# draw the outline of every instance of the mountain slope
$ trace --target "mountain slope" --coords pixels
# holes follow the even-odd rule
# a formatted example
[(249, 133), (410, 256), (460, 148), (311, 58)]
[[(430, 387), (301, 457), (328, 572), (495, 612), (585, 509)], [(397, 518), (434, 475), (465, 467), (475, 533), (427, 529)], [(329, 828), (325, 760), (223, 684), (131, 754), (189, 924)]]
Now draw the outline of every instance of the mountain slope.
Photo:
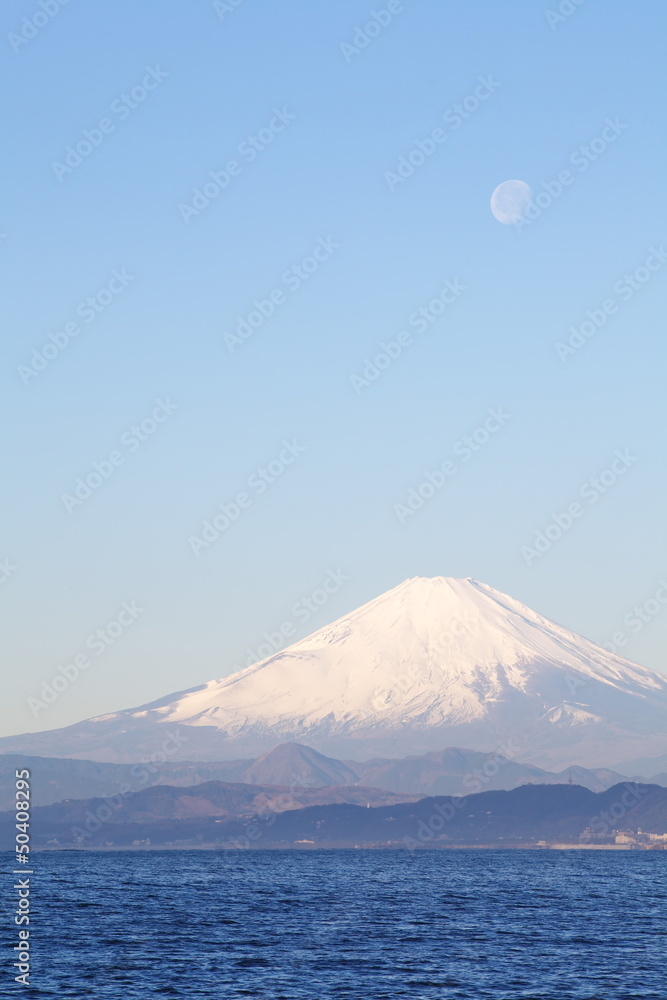
[[(256, 785), (281, 785), (297, 793), (318, 788), (359, 786), (411, 796), (467, 794), (479, 788), (508, 790), (525, 783), (556, 784), (573, 782), (594, 791), (601, 791), (624, 780), (624, 776), (608, 770), (589, 770), (575, 766), (559, 774), (504, 758), (500, 755), (451, 748), (417, 757), (373, 759), (367, 762), (334, 760), (297, 743), (279, 745), (255, 761), (244, 760), (213, 762), (149, 762), (137, 764), (106, 763), (67, 758), (48, 758), (11, 754), (0, 755), (0, 812), (11, 809), (15, 803), (15, 770), (26, 768), (30, 771), (31, 805), (37, 808), (70, 799), (92, 799), (137, 792), (158, 785), (192, 788), (211, 781)], [(652, 784), (667, 785), (667, 773), (651, 779)]]
[(243, 781), (253, 784), (278, 784), (294, 787), (312, 787), (345, 786), (360, 784), (358, 775), (354, 769), (341, 761), (327, 757), (309, 747), (294, 743), (286, 743), (278, 746), (261, 756), (243, 771)]
[(126, 760), (156, 748), (169, 732), (181, 744), (172, 759), (217, 759), (261, 754), (278, 741), (306, 742), (323, 753), (362, 758), (379, 755), (422, 754), (453, 743), (543, 765), (604, 765), (623, 756), (663, 753), (666, 748), (667, 678), (625, 660), (547, 619), (512, 598), (476, 581), (440, 578), (409, 580), (287, 649), (229, 677), (223, 678), (135, 709), (93, 719), (61, 731), (0, 740), (0, 751)]

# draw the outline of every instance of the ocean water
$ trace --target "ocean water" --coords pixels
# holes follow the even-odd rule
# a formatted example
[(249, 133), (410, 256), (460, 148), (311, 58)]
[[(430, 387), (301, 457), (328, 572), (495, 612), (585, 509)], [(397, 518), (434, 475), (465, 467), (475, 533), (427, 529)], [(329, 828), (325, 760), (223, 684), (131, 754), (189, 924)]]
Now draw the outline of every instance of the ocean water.
[[(0, 996), (142, 1000), (146, 998), (294, 1000), (397, 1000), (631, 1000), (667, 1000), (667, 852), (453, 850), (449, 851), (339, 851), (232, 851), (58, 852), (33, 854), (31, 943), (33, 952), (30, 988), (15, 985), (5, 949)], [(3, 940), (10, 920), (3, 891)]]

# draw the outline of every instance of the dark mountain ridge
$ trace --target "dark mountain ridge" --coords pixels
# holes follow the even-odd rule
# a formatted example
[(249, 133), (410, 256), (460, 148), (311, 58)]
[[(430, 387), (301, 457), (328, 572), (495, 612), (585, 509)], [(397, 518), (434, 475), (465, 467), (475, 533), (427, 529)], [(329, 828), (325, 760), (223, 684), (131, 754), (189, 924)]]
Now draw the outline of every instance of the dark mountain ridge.
[(51, 758), (10, 754), (0, 755), (0, 811), (11, 808), (14, 801), (14, 775), (16, 769), (30, 769), (33, 805), (42, 806), (69, 799), (81, 799), (112, 795), (125, 788), (135, 792), (157, 785), (197, 786), (209, 781), (307, 788), (362, 785), (401, 794), (404, 799), (411, 796), (468, 794), (485, 790), (510, 789), (532, 781), (543, 784), (575, 782), (594, 791), (601, 791), (624, 779), (623, 775), (604, 769), (591, 770), (576, 766), (557, 773), (546, 771), (529, 763), (511, 759), (502, 754), (467, 750), (454, 747), (400, 759), (378, 758), (362, 762), (328, 757), (309, 747), (296, 743), (280, 744), (255, 760), (201, 762), (171, 761), (165, 753), (154, 754), (153, 759), (133, 764), (121, 764), (65, 758)]
[[(409, 802), (382, 802), (378, 797), (392, 794), (363, 788), (294, 789), (209, 782), (191, 789), (163, 785), (123, 797), (65, 802), (32, 810), (32, 839), (34, 848), (91, 847), (218, 847), (222, 848), (367, 847), (526, 846), (542, 841), (581, 844), (610, 843), (618, 830), (662, 834), (667, 832), (667, 788), (624, 782), (598, 794), (578, 785), (525, 785), (510, 791), (488, 791), (473, 795), (428, 797)], [(0, 815), (0, 843), (8, 850), (14, 834), (13, 813)]]

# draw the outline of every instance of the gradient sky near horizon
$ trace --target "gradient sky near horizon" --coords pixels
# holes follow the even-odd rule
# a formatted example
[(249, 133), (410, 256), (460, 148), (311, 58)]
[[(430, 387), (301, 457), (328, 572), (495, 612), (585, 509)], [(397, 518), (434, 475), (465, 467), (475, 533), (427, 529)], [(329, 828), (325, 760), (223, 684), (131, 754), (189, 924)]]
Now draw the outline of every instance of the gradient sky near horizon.
[[(23, 19), (41, 11), (39, 4), (7, 0), (0, 11), (7, 161), (0, 220), (5, 301), (2, 377), (5, 445), (0, 584), (5, 687), (0, 734), (49, 729), (140, 704), (232, 672), (287, 621), (301, 637), (412, 576), (474, 576), (601, 644), (624, 631), (623, 655), (664, 672), (667, 606), (652, 600), (666, 578), (664, 408), (665, 196), (663, 4), (586, 1), (559, 22), (546, 16), (558, 3), (406, 0), (357, 52), (354, 32), (389, 5), (358, 0), (181, 4), (71, 1), (18, 43)], [(86, 646), (86, 639), (133, 600), (143, 611), (46, 710), (34, 716), (27, 702)], [(536, 196), (568, 168), (573, 180), (521, 231), (495, 220), (488, 205), (494, 188), (507, 179), (524, 180)], [(189, 540), (241, 491), (252, 501), (219, 537), (196, 555)], [(350, 379), (405, 329), (414, 339), (373, 382), (356, 392)], [(395, 509), (447, 458), (457, 472), (415, 513), (399, 517)], [(584, 513), (529, 565), (522, 549), (575, 501)], [(271, 316), (231, 352), (224, 339), (275, 288), (284, 294)], [(62, 498), (116, 450), (123, 459), (86, 501), (68, 511)], [(435, 298), (448, 278), (466, 289), (421, 333), (408, 318)], [(555, 347), (611, 299), (616, 309), (565, 361)], [(467, 462), (455, 447), (499, 407), (510, 416)], [(304, 449), (261, 494), (247, 480), (279, 456), (286, 440)], [(181, 207), (233, 159), (240, 165), (224, 189), (193, 215)], [(634, 459), (593, 504), (580, 495), (586, 483), (610, 467), (618, 449)], [(349, 578), (306, 620), (293, 606), (319, 588), (331, 569)], [(399, 182), (386, 178), (437, 127), (447, 137)], [(73, 321), (81, 332), (27, 380), (24, 367)], [(141, 442), (130, 429), (150, 417), (158, 398), (178, 407)], [(321, 241), (337, 245), (304, 280), (288, 276)], [(91, 152), (65, 171), (56, 165), (105, 119)], [(271, 125), (285, 125), (252, 159), (245, 141)], [(494, 81), (464, 120), (456, 111), (482, 79)], [(79, 304), (102, 291), (95, 319)], [(641, 628), (625, 622), (648, 601)], [(105, 294), (115, 270), (128, 278)], [(624, 276), (638, 273), (631, 295)]]

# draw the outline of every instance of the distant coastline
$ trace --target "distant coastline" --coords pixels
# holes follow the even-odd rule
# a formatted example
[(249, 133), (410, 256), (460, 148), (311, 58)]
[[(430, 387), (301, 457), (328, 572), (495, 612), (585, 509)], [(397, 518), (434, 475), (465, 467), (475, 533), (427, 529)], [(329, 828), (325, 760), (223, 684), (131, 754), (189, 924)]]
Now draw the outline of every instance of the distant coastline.
[(309, 852), (344, 851), (395, 851), (408, 852), (416, 850), (421, 851), (472, 850), (495, 851), (546, 851), (550, 850), (587, 851), (616, 851), (636, 853), (640, 851), (658, 852), (667, 850), (665, 846), (645, 848), (621, 844), (592, 844), (562, 843), (540, 844), (535, 843), (479, 844), (445, 844), (423, 845), (413, 849), (401, 844), (371, 845), (311, 845), (303, 844), (281, 845), (269, 845), (253, 848), (242, 848), (211, 843), (199, 845), (163, 845), (74, 847), (58, 846), (51, 846), (35, 848), (34, 853), (56, 852), (67, 853), (77, 853), (83, 851), (88, 853), (141, 852), (180, 851), (185, 852), (194, 851), (231, 852), (260, 851), (305, 851)]

